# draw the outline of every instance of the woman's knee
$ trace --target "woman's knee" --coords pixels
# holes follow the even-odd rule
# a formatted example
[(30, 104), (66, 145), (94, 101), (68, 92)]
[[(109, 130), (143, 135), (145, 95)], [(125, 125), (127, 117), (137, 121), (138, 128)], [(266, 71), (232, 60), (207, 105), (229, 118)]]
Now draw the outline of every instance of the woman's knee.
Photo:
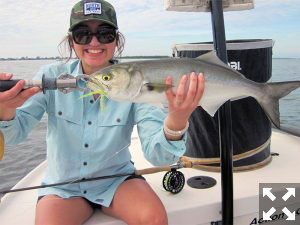
[(167, 215), (165, 208), (161, 205), (159, 206), (143, 207), (141, 210), (137, 209), (134, 216), (130, 217), (132, 218), (132, 221), (129, 221), (129, 224), (135, 225), (133, 224), (146, 225), (166, 225), (168, 224), (168, 220)]
[(159, 225), (164, 225), (168, 224), (166, 211), (163, 204), (159, 198), (149, 185), (148, 183), (143, 180), (137, 179), (132, 179), (126, 181), (118, 188), (111, 205), (109, 208), (103, 208), (104, 212), (110, 215), (118, 218), (124, 221), (128, 224), (133, 225)]
[(140, 219), (140, 224), (149, 225), (167, 225), (168, 223), (167, 215), (166, 215), (165, 211), (163, 212), (157, 212), (157, 210), (152, 210), (154, 211), (147, 213), (149, 214), (143, 214), (141, 218)]
[(78, 225), (82, 224), (85, 221), (91, 216), (93, 211), (86, 201), (81, 198), (76, 198), (64, 199), (54, 195), (48, 195), (39, 200), (36, 209), (35, 225), (63, 225), (67, 224)]

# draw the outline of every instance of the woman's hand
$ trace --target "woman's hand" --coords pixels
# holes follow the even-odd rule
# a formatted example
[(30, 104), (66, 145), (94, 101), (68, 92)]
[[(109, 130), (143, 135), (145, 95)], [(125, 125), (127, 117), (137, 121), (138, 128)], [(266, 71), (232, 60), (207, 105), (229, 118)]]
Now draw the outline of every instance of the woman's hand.
[[(14, 87), (9, 90), (4, 92), (0, 92), (0, 121), (3, 120), (10, 120), (14, 118), (15, 117), (16, 109), (17, 108), (23, 105), (25, 101), (41, 90), (37, 87), (31, 88), (24, 90), (23, 89), (25, 82), (24, 80), (20, 80)], [(10, 80), (13, 76), (14, 75), (10, 74), (0, 72), (0, 81), (3, 80)]]
[[(176, 131), (184, 129), (192, 112), (196, 109), (203, 94), (204, 90), (204, 77), (202, 72), (197, 76), (194, 72), (189, 75), (191, 76), (184, 75), (181, 79), (177, 88), (176, 95), (171, 88), (165, 92), (168, 100), (169, 113), (166, 118), (165, 125), (171, 130)], [(170, 75), (166, 80), (166, 85), (172, 85), (172, 78)], [(168, 137), (166, 138), (173, 140), (180, 139), (181, 137), (176, 138)], [(186, 92), (186, 85), (189, 79), (190, 81), (188, 86), (188, 90)]]

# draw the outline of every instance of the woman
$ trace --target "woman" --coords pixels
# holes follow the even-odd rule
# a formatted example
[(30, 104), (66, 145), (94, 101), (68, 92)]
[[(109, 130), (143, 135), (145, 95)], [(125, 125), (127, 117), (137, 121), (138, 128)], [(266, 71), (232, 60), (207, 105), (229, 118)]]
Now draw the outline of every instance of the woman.
[[(0, 94), (0, 128), (4, 135), (7, 144), (16, 144), (22, 141), (43, 116), (46, 111), (48, 115), (47, 151), (47, 160), (48, 164), (43, 184), (54, 183), (68, 180), (121, 173), (127, 173), (135, 171), (128, 148), (133, 125), (137, 125), (140, 138), (145, 157), (154, 165), (172, 164), (185, 152), (186, 131), (188, 126), (188, 118), (196, 107), (203, 93), (204, 80), (202, 75), (198, 76), (191, 74), (189, 88), (186, 94), (184, 90), (188, 77), (184, 76), (181, 80), (176, 94), (171, 90), (166, 91), (169, 109), (167, 114), (157, 107), (141, 104), (123, 103), (107, 100), (105, 111), (101, 113), (98, 102), (101, 97), (96, 95), (78, 100), (84, 93), (76, 91), (66, 95), (56, 91), (48, 91), (44, 96), (37, 87), (21, 91), (25, 81), (19, 81), (17, 85), (10, 90)], [(39, 190), (39, 200), (36, 207), (36, 225), (82, 224), (92, 215), (93, 209), (98, 208), (107, 214), (120, 219), (129, 224), (168, 224), (167, 217), (165, 209), (161, 201), (142, 176), (130, 176), (75, 184), (71, 184)], [(113, 6), (103, 0), (83, 1), (77, 3), (73, 8), (71, 14), (68, 42), (78, 58), (76, 61), (63, 64), (54, 64), (43, 67), (34, 79), (40, 79), (43, 74), (49, 77), (57, 77), (61, 74), (66, 73), (77, 76), (83, 73), (89, 75), (102, 68), (111, 65), (116, 49), (122, 51), (124, 40), (118, 30), (116, 15)], [(0, 80), (8, 80), (12, 78), (11, 74), (0, 73)], [(166, 84), (172, 84), (171, 76), (166, 79)], [(85, 86), (84, 80), (79, 84)]]

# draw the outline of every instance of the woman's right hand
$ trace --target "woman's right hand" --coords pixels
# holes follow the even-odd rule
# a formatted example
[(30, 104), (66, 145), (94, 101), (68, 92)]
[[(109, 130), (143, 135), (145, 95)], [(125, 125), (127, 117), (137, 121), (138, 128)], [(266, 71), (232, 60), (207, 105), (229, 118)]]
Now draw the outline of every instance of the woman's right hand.
[[(16, 112), (16, 108), (17, 108), (23, 105), (25, 101), (40, 91), (40, 88), (36, 87), (31, 88), (24, 90), (23, 89), (25, 82), (24, 80), (20, 80), (14, 87), (9, 90), (4, 92), (0, 92), (0, 121), (5, 121), (12, 120), (15, 116)], [(13, 76), (12, 74), (4, 73), (0, 72), (0, 81), (3, 80), (10, 80)]]

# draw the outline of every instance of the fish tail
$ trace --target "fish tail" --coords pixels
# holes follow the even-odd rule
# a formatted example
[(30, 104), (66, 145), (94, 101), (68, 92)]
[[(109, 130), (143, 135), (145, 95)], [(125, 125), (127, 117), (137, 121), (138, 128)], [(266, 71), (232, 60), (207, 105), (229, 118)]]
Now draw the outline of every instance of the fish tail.
[(265, 84), (263, 85), (264, 93), (268, 93), (268, 95), (264, 95), (261, 99), (257, 99), (272, 122), (276, 128), (280, 129), (281, 127), (280, 122), (279, 101), (280, 98), (284, 97), (294, 90), (300, 87), (300, 81), (290, 81), (286, 82), (276, 82)]

